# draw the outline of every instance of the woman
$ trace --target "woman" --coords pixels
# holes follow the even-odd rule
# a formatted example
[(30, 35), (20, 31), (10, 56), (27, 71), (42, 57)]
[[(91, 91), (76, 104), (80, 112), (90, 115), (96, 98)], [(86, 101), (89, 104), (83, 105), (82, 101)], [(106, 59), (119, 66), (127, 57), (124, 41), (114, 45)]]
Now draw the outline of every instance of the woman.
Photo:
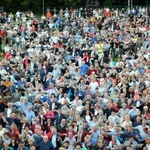
[(149, 150), (150, 148), (150, 138), (148, 137), (149, 138), (145, 138), (145, 142), (142, 147), (142, 149), (147, 150)]
[(15, 150), (17, 150), (18, 146), (18, 144), (13, 137), (12, 139), (11, 137), (11, 143), (8, 145), (11, 147)]
[(142, 115), (143, 120), (150, 112), (148, 106), (144, 106), (143, 108)]
[(70, 123), (76, 119), (76, 112), (75, 108), (72, 108), (70, 112), (70, 116), (68, 117), (67, 121)]
[(100, 112), (100, 106), (98, 105), (96, 105), (94, 111), (94, 116), (98, 116)]
[(115, 128), (114, 122), (112, 120), (110, 121), (109, 122), (108, 128), (109, 126), (109, 131), (112, 131), (110, 132), (114, 131), (114, 126)]
[(128, 115), (124, 115), (121, 125), (121, 127), (125, 129), (129, 126), (132, 126), (132, 121), (131, 123), (130, 116)]
[(21, 132), (23, 133), (19, 135), (19, 137), (18, 142), (21, 143), (23, 142), (27, 144), (28, 137), (26, 133), (27, 132)]
[(19, 137), (19, 132), (15, 123), (12, 123), (10, 127), (10, 129), (9, 133), (11, 138), (14, 137), (15, 141), (18, 141)]
[(53, 111), (49, 109), (49, 105), (48, 108), (46, 108), (44, 117), (47, 119), (50, 118), (53, 123), (55, 116)]
[(27, 120), (27, 118), (23, 118), (21, 122), (22, 123), (20, 131), (20, 133), (25, 130), (25, 127), (28, 126), (29, 126), (29, 124)]
[(98, 141), (95, 147), (95, 150), (104, 150), (105, 148), (103, 141), (104, 140), (98, 140)]
[(89, 109), (87, 109), (83, 118), (85, 119), (86, 122), (87, 120), (88, 124), (91, 120), (92, 116)]
[(34, 146), (34, 139), (33, 138), (29, 138), (27, 144), (27, 148), (28, 146), (29, 150), (31, 150), (32, 146)]
[(78, 135), (77, 134), (74, 130), (74, 127), (73, 124), (69, 125), (69, 127), (67, 131), (66, 130), (67, 138), (69, 134), (71, 131), (74, 137)]
[(100, 111), (99, 109), (99, 113), (98, 118), (104, 121), (105, 122), (106, 121), (106, 117), (101, 109)]
[(77, 143), (75, 147), (76, 148), (72, 150), (86, 150), (88, 149), (84, 146), (83, 146), (79, 143)]
[(14, 103), (20, 101), (20, 97), (22, 96), (20, 91), (18, 90), (20, 89), (15, 88), (15, 92), (12, 94), (11, 98), (11, 102)]
[(44, 124), (44, 130), (47, 134), (50, 130), (50, 127), (53, 126), (53, 123), (52, 123), (50, 118), (47, 118), (46, 122)]

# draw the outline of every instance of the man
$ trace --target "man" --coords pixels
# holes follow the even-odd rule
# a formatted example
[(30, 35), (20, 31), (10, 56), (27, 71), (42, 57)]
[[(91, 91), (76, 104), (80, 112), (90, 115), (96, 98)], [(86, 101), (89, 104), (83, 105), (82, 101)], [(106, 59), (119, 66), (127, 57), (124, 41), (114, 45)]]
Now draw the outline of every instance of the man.
[(35, 114), (33, 110), (32, 112), (32, 106), (29, 106), (27, 110), (24, 111), (24, 112), (26, 115), (27, 120), (31, 123), (35, 118)]
[(91, 144), (92, 146), (96, 146), (97, 143), (99, 138), (100, 131), (98, 129), (98, 125), (95, 125), (91, 131), (90, 130), (91, 136), (91, 140), (90, 138)]
[(79, 73), (83, 76), (85, 76), (85, 75), (87, 72), (89, 68), (89, 66), (84, 62), (86, 61), (82, 61), (81, 72)]
[(142, 125), (139, 125), (134, 128), (137, 129), (139, 132), (142, 138), (145, 139), (147, 137), (147, 133), (148, 129), (150, 129), (148, 125), (147, 126), (147, 122), (148, 121), (144, 120), (142, 121)]
[(62, 105), (67, 104), (67, 106), (70, 102), (69, 98), (67, 97), (67, 93), (64, 93), (64, 96), (57, 101)]
[(50, 140), (51, 141), (54, 148), (54, 149), (58, 149), (61, 145), (62, 140), (60, 136), (57, 132), (57, 129), (54, 127), (52, 128), (51, 129), (52, 134)]
[(24, 111), (28, 110), (29, 105), (30, 106), (33, 107), (32, 103), (28, 102), (28, 98), (24, 98), (24, 102), (21, 106), (22, 111), (26, 112)]
[(89, 123), (90, 129), (91, 129), (95, 128), (93, 127), (99, 124), (98, 123), (96, 116), (93, 116), (91, 121)]
[(118, 110), (118, 114), (121, 118), (122, 117), (127, 114), (128, 114), (129, 110), (127, 107), (127, 105), (128, 104), (124, 103), (122, 104), (122, 108), (120, 108), (119, 112)]
[(57, 114), (55, 116), (56, 126), (58, 126), (61, 122), (62, 119), (67, 119), (65, 115), (63, 114), (62, 113), (61, 109), (58, 109)]
[(43, 138), (43, 140), (39, 145), (39, 150), (55, 150), (53, 144), (48, 140), (48, 136), (46, 134)]
[(16, 149), (19, 150), (30, 150), (24, 145), (27, 144), (23, 141), (22, 140), (19, 144), (18, 148)]
[(127, 146), (131, 146), (132, 148), (132, 150), (136, 150), (138, 146), (138, 143), (134, 140), (133, 136), (130, 136), (128, 140), (126, 142), (125, 140), (124, 146), (126, 147)]
[(49, 89), (52, 82), (53, 84), (54, 82), (54, 80), (52, 78), (52, 73), (48, 73), (48, 75), (46, 77), (46, 81), (44, 83), (44, 87), (45, 89)]
[(71, 132), (69, 132), (68, 135), (69, 136), (65, 138), (64, 142), (67, 141), (69, 141), (69, 148), (72, 149), (75, 147), (76, 143), (76, 139), (77, 138), (73, 137), (73, 133)]
[(116, 135), (112, 135), (112, 139), (109, 143), (109, 148), (112, 149), (114, 148), (114, 145), (121, 146), (121, 144), (117, 138), (116, 139)]
[(34, 141), (34, 145), (35, 143), (36, 147), (40, 147), (40, 144), (43, 139), (42, 137), (42, 133), (41, 126), (37, 126), (35, 129), (35, 133), (33, 135)]
[(14, 107), (13, 106), (13, 105), (10, 101), (8, 104), (8, 108), (5, 109), (4, 113), (8, 119), (9, 116), (10, 118), (10, 114), (13, 113), (17, 114), (18, 112), (18, 110)]
[(127, 130), (125, 130), (125, 132), (123, 136), (125, 137), (122, 137), (126, 140), (127, 138), (128, 140), (130, 136), (133, 136), (134, 140), (136, 140), (138, 142), (143, 140), (141, 136), (137, 130), (133, 130), (133, 127), (132, 126), (128, 126)]
[(66, 135), (67, 128), (68, 126), (65, 119), (62, 119), (60, 124), (57, 126), (57, 130), (62, 138), (63, 140)]

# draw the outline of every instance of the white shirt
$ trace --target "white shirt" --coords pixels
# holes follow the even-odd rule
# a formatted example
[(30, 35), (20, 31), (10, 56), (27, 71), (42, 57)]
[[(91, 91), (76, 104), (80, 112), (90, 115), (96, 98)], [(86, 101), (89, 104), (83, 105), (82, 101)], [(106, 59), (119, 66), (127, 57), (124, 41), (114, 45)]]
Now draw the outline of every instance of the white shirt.
[[(146, 138), (147, 135), (144, 130), (142, 125), (138, 125), (138, 126), (134, 128), (138, 129), (139, 132), (142, 138)], [(148, 125), (144, 126), (148, 129), (149, 129), (149, 126)]]
[(57, 147), (56, 140), (56, 134), (53, 134), (52, 137), (52, 143), (55, 149)]
[(89, 85), (91, 90), (89, 91), (94, 92), (95, 92), (96, 88), (100, 85), (97, 84), (99, 83), (95, 81), (96, 82), (91, 82), (90, 85)]
[(8, 108), (7, 111), (7, 117), (11, 117), (10, 116), (12, 109), (13, 108)]
[(60, 99), (59, 100), (58, 102), (62, 104), (63, 106), (65, 101), (66, 100), (69, 104), (70, 102), (71, 101), (67, 98), (64, 98), (64, 97)]

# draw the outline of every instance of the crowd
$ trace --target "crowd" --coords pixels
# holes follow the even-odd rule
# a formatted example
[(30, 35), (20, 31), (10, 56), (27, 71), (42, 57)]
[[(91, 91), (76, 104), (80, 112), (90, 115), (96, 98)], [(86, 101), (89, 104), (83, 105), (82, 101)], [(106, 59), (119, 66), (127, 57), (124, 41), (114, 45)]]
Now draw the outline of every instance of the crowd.
[(1, 29), (6, 33), (2, 40), (5, 44), (1, 51), (4, 55), (0, 62), (0, 149), (3, 150), (138, 150), (150, 150), (150, 50), (150, 33), (149, 10), (145, 8), (138, 7), (130, 11), (123, 9), (93, 9), (90, 11), (82, 8), (77, 10), (73, 9), (74, 8), (50, 12), (50, 10), (38, 20), (32, 12), (25, 12), (17, 11), (15, 17), (11, 14), (6, 16), (7, 21), (1, 25)]

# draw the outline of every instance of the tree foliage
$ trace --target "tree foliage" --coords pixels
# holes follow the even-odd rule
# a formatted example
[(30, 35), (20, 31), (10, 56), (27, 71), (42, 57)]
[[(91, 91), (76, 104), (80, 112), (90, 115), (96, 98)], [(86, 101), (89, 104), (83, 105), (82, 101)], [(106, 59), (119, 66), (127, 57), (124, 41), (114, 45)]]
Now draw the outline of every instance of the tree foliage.
[[(43, 6), (42, 7), (43, 1), (44, 1), (45, 9), (45, 11), (48, 6), (50, 8), (55, 7), (60, 8), (60, 7), (64, 8), (67, 7), (71, 8), (70, 7), (76, 8), (81, 7), (85, 7), (88, 0), (5, 0), (0, 0), (0, 6), (2, 6), (4, 7), (6, 11), (17, 11), (18, 9), (22, 11), (27, 11), (31, 10), (33, 11), (40, 8), (41, 10)], [(124, 6), (126, 0), (97, 0), (100, 4), (100, 6), (110, 6), (110, 7), (115, 4), (115, 5), (120, 4), (118, 5)], [(150, 0), (140, 1), (142, 0), (133, 0), (134, 5), (144, 5), (149, 4), (150, 6)], [(96, 0), (92, 0), (90, 1), (94, 1)]]

